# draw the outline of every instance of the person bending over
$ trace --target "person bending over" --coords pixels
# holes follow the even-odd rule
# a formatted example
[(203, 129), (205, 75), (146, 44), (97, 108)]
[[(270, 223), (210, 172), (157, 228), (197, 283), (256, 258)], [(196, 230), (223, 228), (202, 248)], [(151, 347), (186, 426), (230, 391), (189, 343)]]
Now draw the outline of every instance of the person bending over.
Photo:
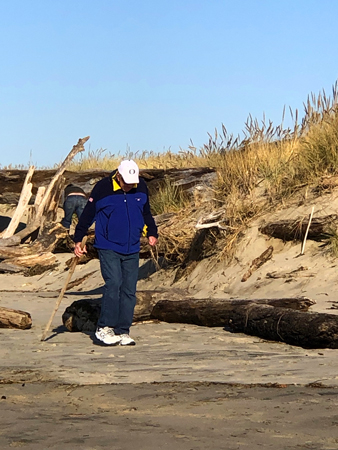
[(87, 197), (84, 191), (80, 187), (70, 184), (66, 186), (64, 193), (64, 204), (63, 202), (64, 217), (61, 223), (63, 226), (69, 230), (72, 222), (72, 217), (74, 212), (79, 219), (86, 205), (87, 201)]

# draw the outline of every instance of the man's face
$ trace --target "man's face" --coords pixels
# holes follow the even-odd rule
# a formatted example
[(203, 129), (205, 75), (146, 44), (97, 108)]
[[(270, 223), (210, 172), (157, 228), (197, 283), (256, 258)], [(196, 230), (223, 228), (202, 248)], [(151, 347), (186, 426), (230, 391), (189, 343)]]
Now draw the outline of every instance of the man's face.
[(125, 183), (121, 175), (118, 172), (117, 177), (117, 179), (121, 188), (124, 192), (129, 192), (134, 186), (134, 184), (129, 184)]

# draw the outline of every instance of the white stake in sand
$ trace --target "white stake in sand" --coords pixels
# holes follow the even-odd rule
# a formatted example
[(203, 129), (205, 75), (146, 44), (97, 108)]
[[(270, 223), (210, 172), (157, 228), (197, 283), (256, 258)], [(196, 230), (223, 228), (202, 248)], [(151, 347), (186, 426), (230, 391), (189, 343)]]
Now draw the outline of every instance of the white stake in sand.
[(311, 223), (314, 211), (314, 207), (313, 205), (312, 210), (309, 219), (308, 225), (306, 231), (302, 245), (301, 250), (301, 255), (303, 255), (305, 250), (306, 238), (307, 240), (308, 233)]

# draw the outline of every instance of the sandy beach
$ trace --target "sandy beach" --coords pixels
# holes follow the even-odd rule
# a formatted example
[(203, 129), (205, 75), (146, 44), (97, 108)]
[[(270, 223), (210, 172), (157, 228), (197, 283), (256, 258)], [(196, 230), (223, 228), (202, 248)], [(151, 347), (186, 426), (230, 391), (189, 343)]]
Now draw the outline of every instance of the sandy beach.
[(270, 448), (293, 449), (336, 449), (338, 442), (337, 416), (338, 390), (338, 362), (335, 349), (304, 349), (240, 334), (234, 334), (221, 328), (210, 328), (181, 324), (155, 323), (140, 323), (133, 325), (131, 333), (138, 344), (133, 348), (94, 346), (91, 333), (70, 333), (63, 327), (61, 317), (65, 307), (75, 299), (94, 297), (75, 290), (68, 292), (56, 316), (46, 342), (40, 342), (42, 332), (54, 306), (58, 291), (25, 292), (19, 291), (1, 292), (1, 305), (31, 311), (34, 326), (29, 330), (2, 329), (0, 392), (0, 444), (3, 449), (19, 447), (35, 450), (54, 449), (77, 449), (94, 450), (110, 448), (126, 450), (137, 446), (142, 449), (246, 449)]
[[(134, 348), (94, 346), (91, 333), (71, 333), (63, 326), (61, 317), (66, 307), (76, 300), (100, 297), (103, 284), (97, 259), (76, 267), (72, 280), (83, 280), (65, 294), (45, 342), (40, 339), (66, 277), (66, 262), (72, 254), (57, 254), (59, 264), (56, 269), (31, 277), (18, 274), (0, 274), (0, 305), (29, 312), (34, 322), (30, 330), (1, 329), (0, 418), (0, 447), (6, 449), (18, 447), (39, 450), (48, 448), (94, 450), (110, 448), (128, 450), (136, 446), (142, 449), (249, 449), (268, 448), (293, 449), (335, 449), (338, 445), (337, 413), (338, 369), (337, 349), (306, 349), (225, 330), (221, 327), (211, 328), (160, 322), (134, 323), (131, 333), (137, 344)], [(258, 224), (247, 231), (233, 264), (225, 268), (222, 262), (202, 261), (189, 276), (174, 285), (196, 298), (276, 298), (305, 296), (315, 300), (312, 311), (336, 314), (337, 269), (335, 261), (319, 251), (319, 243), (308, 241), (305, 255), (299, 256), (299, 245), (266, 238), (258, 233)], [(172, 289), (174, 272), (162, 270), (154, 274), (149, 261), (141, 261), (138, 289)], [(269, 245), (274, 245), (274, 257), (259, 269), (244, 283), (239, 280), (252, 260)], [(320, 203), (327, 213), (335, 208), (335, 197)], [(282, 277), (271, 278), (266, 275), (272, 272), (279, 273)], [(302, 213), (290, 210), (289, 216)], [(292, 272), (301, 266), (304, 270)]]

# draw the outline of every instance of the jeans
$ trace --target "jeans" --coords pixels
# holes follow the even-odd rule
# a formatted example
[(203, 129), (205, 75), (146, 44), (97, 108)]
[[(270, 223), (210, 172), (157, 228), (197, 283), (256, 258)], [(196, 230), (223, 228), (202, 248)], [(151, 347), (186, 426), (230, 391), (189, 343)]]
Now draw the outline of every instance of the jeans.
[(71, 195), (66, 198), (63, 207), (65, 215), (61, 223), (65, 228), (69, 229), (71, 225), (72, 219), (73, 214), (75, 213), (77, 215), (78, 219), (81, 215), (87, 202), (87, 198), (83, 196), (79, 195)]
[(128, 334), (133, 320), (134, 309), (136, 304), (136, 288), (138, 276), (139, 260), (139, 253), (125, 255), (109, 250), (98, 249), (102, 277), (105, 283), (101, 306), (101, 313), (98, 322), (97, 327), (102, 328), (107, 326), (113, 328), (116, 334)]

